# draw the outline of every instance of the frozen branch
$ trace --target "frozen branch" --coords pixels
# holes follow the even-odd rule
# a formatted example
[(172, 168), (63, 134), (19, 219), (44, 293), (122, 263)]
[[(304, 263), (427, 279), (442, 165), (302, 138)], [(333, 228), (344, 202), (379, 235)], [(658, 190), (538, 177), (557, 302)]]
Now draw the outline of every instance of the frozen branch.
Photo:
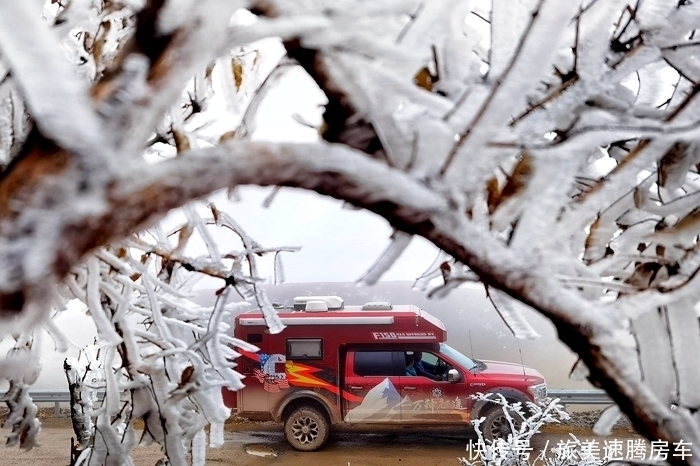
[(88, 88), (84, 82), (80, 81), (73, 68), (65, 57), (65, 53), (57, 38), (42, 19), (39, 4), (35, 2), (10, 2), (0, 6), (0, 49), (20, 87), (34, 120), (44, 135), (58, 144), (61, 148), (71, 151), (80, 158), (81, 162), (92, 169), (93, 176), (98, 176), (109, 161), (110, 147), (104, 147), (99, 151), (95, 151), (96, 147), (103, 146), (104, 134), (100, 120), (90, 104)]
[[(512, 300), (534, 308), (553, 322), (561, 339), (581, 357), (595, 383), (606, 389), (643, 435), (659, 440), (692, 442), (694, 458), (700, 458), (695, 366), (682, 357), (700, 351), (696, 316), (700, 190), (697, 114), (700, 66), (693, 36), (700, 8), (692, 3), (532, 0), (510, 15), (508, 1), (497, 1), (490, 12), (464, 2), (421, 3), (390, 0), (372, 3), (183, 1), (141, 2), (61, 5), (52, 30), (40, 21), (35, 4), (0, 5), (0, 105), (0, 149), (13, 157), (0, 177), (0, 321), (4, 333), (45, 324), (56, 298), (55, 287), (85, 302), (107, 344), (104, 367), (121, 360), (119, 372), (106, 371), (109, 388), (105, 405), (91, 412), (95, 434), (86, 442), (96, 465), (130, 453), (136, 441), (131, 422), (141, 417), (148, 428), (143, 441), (158, 441), (172, 465), (187, 461), (182, 439), (202, 462), (203, 426), (212, 422), (213, 444), (220, 443), (221, 423), (228, 413), (217, 396), (221, 385), (240, 387), (240, 377), (231, 369), (236, 347), (255, 349), (225, 334), (227, 313), (240, 311), (242, 305), (226, 302), (233, 291), (259, 304), (273, 333), (283, 328), (260, 284), (258, 256), (269, 254), (281, 279), (280, 252), (295, 249), (262, 247), (234, 220), (212, 205), (210, 221), (186, 203), (221, 189), (246, 185), (302, 187), (381, 215), (396, 231), (392, 243), (363, 280), (373, 283), (396, 261), (412, 236), (424, 236), (443, 251), (416, 286), (425, 289), (434, 277), (445, 282), (430, 295), (439, 296), (467, 281), (479, 280), (491, 289), (504, 317), (519, 335), (532, 335)], [(295, 60), (328, 97), (319, 131), (322, 142), (304, 144), (249, 141), (256, 115), (273, 83)], [(32, 444), (37, 426), (23, 390), (36, 376), (9, 357), (0, 364), (14, 382), (10, 399), (27, 414), (15, 418), (15, 438)], [(221, 279), (221, 296), (212, 309), (194, 305), (187, 297), (194, 275)], [(215, 134), (212, 94), (221, 75), (227, 79), (223, 106), (236, 115), (223, 134)], [(183, 205), (186, 219), (172, 235), (157, 226), (150, 236), (133, 236)], [(229, 253), (220, 251), (211, 228), (225, 228), (243, 248)], [(660, 366), (664, 380), (678, 380), (674, 395), (642, 374), (642, 368)], [(491, 23), (493, 37), (484, 41), (470, 21), (479, 17)], [(207, 248), (206, 257), (189, 257), (184, 250), (195, 240)], [(666, 309), (665, 335), (652, 322), (657, 309)], [(265, 39), (278, 47), (274, 60), (265, 61)], [(77, 78), (62, 49), (66, 48), (87, 84)], [(36, 126), (26, 138), (25, 107)]]

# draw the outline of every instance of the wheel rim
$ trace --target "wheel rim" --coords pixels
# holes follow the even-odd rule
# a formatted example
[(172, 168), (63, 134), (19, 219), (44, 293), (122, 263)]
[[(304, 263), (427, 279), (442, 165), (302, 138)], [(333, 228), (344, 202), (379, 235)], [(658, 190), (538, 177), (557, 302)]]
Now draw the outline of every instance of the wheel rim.
[(319, 436), (319, 425), (314, 418), (307, 416), (300, 416), (292, 423), (292, 435), (295, 441), (301, 444), (306, 444), (313, 443)]
[(490, 433), (493, 438), (507, 438), (510, 433), (511, 435), (511, 428), (509, 423), (505, 415), (501, 415), (493, 419), (489, 428)]

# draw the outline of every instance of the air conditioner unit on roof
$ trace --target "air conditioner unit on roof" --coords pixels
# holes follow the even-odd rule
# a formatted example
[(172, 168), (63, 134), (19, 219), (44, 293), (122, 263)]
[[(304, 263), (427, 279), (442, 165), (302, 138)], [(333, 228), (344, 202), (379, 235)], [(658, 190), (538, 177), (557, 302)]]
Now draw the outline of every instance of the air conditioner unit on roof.
[[(339, 310), (344, 308), (344, 300), (337, 296), (302, 296), (294, 298), (294, 309), (299, 310), (307, 310), (307, 303), (312, 302), (319, 302), (317, 301), (325, 302), (328, 310)], [(312, 306), (318, 306), (316, 303)]]
[(305, 309), (303, 309), (307, 312), (322, 312), (330, 310), (326, 301), (322, 301), (307, 301), (305, 305)]

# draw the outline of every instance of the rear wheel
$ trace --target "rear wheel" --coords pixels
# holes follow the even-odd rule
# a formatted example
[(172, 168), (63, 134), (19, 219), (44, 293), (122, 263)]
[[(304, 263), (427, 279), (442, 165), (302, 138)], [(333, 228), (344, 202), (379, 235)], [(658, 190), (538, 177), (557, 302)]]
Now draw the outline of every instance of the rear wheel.
[[(505, 440), (512, 432), (511, 425), (501, 406), (498, 406), (491, 409), (487, 412), (485, 421), (484, 421), (482, 430), (485, 439), (493, 441), (500, 438)], [(512, 411), (509, 411), (513, 424), (516, 429), (519, 429), (522, 422), (521, 417), (516, 413)]]
[(315, 451), (322, 447), (325, 443), (329, 434), (329, 423), (325, 416), (316, 409), (308, 406), (302, 406), (294, 410), (287, 418), (285, 422), (285, 437), (292, 447), (301, 451)]

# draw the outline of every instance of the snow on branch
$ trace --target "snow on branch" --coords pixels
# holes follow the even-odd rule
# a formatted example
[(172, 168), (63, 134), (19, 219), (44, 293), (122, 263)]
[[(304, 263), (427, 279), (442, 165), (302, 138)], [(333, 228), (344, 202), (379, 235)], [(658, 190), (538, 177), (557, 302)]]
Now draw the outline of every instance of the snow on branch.
[[(211, 208), (206, 218), (189, 205), (174, 246), (163, 227), (142, 235), (168, 212), (220, 189), (249, 184), (298, 187), (331, 196), (384, 217), (396, 231), (393, 242), (366, 276), (368, 283), (378, 279), (400, 255), (412, 235), (424, 236), (443, 251), (416, 286), (422, 289), (441, 276), (444, 283), (430, 294), (437, 297), (467, 281), (479, 280), (493, 290), (504, 317), (522, 335), (532, 334), (510, 300), (530, 306), (554, 322), (561, 339), (580, 356), (595, 383), (606, 389), (642, 434), (664, 441), (687, 440), (700, 447), (696, 363), (683, 357), (700, 349), (694, 306), (698, 303), (700, 190), (697, 114), (700, 90), (700, 49), (695, 38), (700, 6), (690, 2), (654, 2), (539, 0), (521, 2), (511, 16), (509, 2), (359, 2), (231, 1), (123, 2), (52, 2), (46, 27), (32, 2), (0, 5), (0, 150), (13, 158), (0, 177), (0, 316), (3, 335), (44, 324), (60, 292), (86, 302), (108, 348), (103, 354), (109, 388), (105, 406), (94, 411), (95, 425), (106, 428), (108, 415), (123, 412), (123, 444), (108, 436), (90, 446), (102, 461), (117, 450), (127, 455), (135, 442), (130, 419), (143, 418), (150, 428), (144, 439), (162, 443), (172, 464), (185, 461), (183, 446), (167, 436), (181, 433), (201, 453), (204, 425), (213, 421), (217, 433), (226, 413), (215, 394), (221, 385), (241, 386), (230, 362), (246, 344), (225, 334), (226, 316), (243, 305), (227, 302), (237, 293), (262, 308), (273, 332), (282, 328), (260, 285), (258, 256), (269, 255), (281, 279), (281, 255), (292, 247), (262, 247), (221, 207)], [(298, 64), (327, 96), (316, 143), (250, 141), (257, 110), (271, 96), (270, 85)], [(203, 309), (188, 298), (194, 275), (222, 280), (217, 306)], [(33, 377), (8, 358), (0, 362), (14, 381), (14, 406), (28, 406), (22, 391)], [(223, 228), (234, 234), (239, 250), (219, 251), (210, 228)], [(36, 432), (30, 406), (16, 421), (20, 432)], [(661, 380), (676, 380), (673, 391), (643, 374), (652, 366)], [(225, 120), (211, 110), (219, 106), (235, 115)], [(195, 241), (207, 252), (204, 258), (190, 252)], [(30, 118), (36, 129), (27, 136)]]
[(3, 427), (9, 427), (11, 430), (7, 437), (6, 446), (13, 446), (19, 444), (20, 449), (29, 450), (39, 445), (38, 436), (41, 424), (36, 417), (38, 410), (28, 393), (30, 385), (36, 381), (39, 373), (39, 354), (40, 340), (30, 330), (15, 336), (15, 345), (9, 352), (4, 362), (4, 368), (1, 364), (3, 377), (9, 381), (9, 387), (3, 398), (9, 411), (3, 422)]
[(8, 66), (34, 119), (45, 136), (56, 142), (64, 149), (72, 151), (81, 158), (82, 163), (104, 169), (109, 153), (109, 146), (99, 151), (94, 150), (103, 144), (104, 136), (101, 123), (90, 102), (88, 85), (79, 79), (69, 61), (57, 37), (41, 17), (41, 11), (37, 2), (8, 2), (0, 6), (0, 48), (3, 60)]
[[(249, 351), (258, 351), (254, 346), (227, 335), (232, 315), (249, 307), (249, 302), (229, 303), (232, 287), (228, 275), (208, 274), (223, 280), (224, 284), (213, 307), (202, 307), (189, 299), (185, 277), (212, 269), (222, 270), (222, 256), (211, 252), (212, 242), (206, 258), (186, 259), (182, 243), (172, 249), (162, 240), (151, 245), (136, 237), (119, 245), (103, 249), (89, 259), (84, 267), (74, 269), (72, 274), (78, 277), (71, 288), (75, 297), (86, 302), (97, 325), (100, 342), (98, 351), (84, 349), (85, 361), (67, 359), (65, 367), (73, 395), (72, 417), (78, 441), (73, 450), (72, 464), (80, 464), (89, 457), (89, 464), (111, 464), (111, 458), (128, 458), (136, 444), (134, 421), (141, 419), (146, 426), (140, 443), (155, 441), (162, 445), (165, 457), (173, 465), (188, 465), (186, 453), (190, 447), (198, 464), (203, 464), (205, 451), (202, 446), (206, 439), (205, 427), (211, 424), (210, 443), (217, 446), (223, 443), (223, 424), (231, 412), (223, 405), (221, 388), (239, 389), (243, 387), (242, 376), (233, 370), (237, 347)], [(180, 231), (209, 230), (229, 225), (226, 221), (208, 222), (191, 205)], [(96, 402), (96, 390), (106, 391), (101, 406)], [(144, 260), (134, 260), (144, 249), (149, 257)], [(265, 252), (256, 249), (255, 254), (272, 254), (280, 251), (272, 249)], [(255, 296), (259, 299), (266, 299), (260, 289)], [(259, 279), (253, 274), (251, 282)], [(276, 316), (270, 315), (271, 324)]]

